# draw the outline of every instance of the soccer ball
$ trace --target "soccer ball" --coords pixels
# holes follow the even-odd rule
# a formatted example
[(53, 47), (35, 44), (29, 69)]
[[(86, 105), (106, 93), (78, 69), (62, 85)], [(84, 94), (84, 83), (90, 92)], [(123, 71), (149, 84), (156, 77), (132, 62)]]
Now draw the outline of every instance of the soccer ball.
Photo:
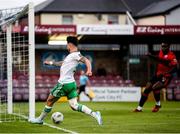
[(58, 124), (62, 122), (63, 122), (64, 117), (62, 113), (60, 112), (54, 112), (51, 117), (51, 118), (53, 122), (53, 123)]

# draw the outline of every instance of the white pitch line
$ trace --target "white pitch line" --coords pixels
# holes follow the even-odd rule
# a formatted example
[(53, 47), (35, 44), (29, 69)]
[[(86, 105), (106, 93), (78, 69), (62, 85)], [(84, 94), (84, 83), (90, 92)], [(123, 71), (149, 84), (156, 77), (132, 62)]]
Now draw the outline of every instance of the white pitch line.
[(46, 123), (43, 123), (43, 125), (45, 125), (49, 127), (53, 128), (66, 132), (73, 134), (78, 134), (78, 133), (73, 131), (62, 128)]
[[(78, 133), (70, 130), (59, 127), (43, 122), (45, 123), (42, 124), (52, 128), (63, 131), (64, 132), (70, 133), (73, 134), (78, 134)], [(21, 117), (25, 119), (28, 119), (28, 117), (24, 115), (15, 114), (15, 113), (13, 114)]]

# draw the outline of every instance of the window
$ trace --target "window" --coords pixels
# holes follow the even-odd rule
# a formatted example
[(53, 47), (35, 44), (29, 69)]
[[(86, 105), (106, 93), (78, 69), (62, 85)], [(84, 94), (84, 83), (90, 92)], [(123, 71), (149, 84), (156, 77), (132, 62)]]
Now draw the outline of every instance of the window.
[(71, 15), (63, 15), (62, 18), (62, 24), (73, 24), (73, 16)]
[(146, 44), (130, 44), (130, 55), (144, 55), (148, 53), (148, 45)]
[(108, 24), (119, 24), (119, 19), (118, 15), (109, 15), (108, 18)]
[[(173, 51), (180, 51), (180, 44), (171, 44), (170, 46), (170, 50)], [(161, 44), (154, 44), (153, 47), (153, 51), (159, 51), (161, 48)]]

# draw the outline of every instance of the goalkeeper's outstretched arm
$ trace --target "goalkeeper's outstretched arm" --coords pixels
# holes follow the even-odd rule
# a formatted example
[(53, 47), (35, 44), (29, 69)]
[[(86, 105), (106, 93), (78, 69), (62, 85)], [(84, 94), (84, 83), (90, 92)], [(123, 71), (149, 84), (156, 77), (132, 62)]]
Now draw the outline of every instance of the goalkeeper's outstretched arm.
[(57, 66), (61, 66), (63, 62), (64, 61), (57, 61), (59, 62), (51, 61), (44, 61), (44, 64), (48, 65)]

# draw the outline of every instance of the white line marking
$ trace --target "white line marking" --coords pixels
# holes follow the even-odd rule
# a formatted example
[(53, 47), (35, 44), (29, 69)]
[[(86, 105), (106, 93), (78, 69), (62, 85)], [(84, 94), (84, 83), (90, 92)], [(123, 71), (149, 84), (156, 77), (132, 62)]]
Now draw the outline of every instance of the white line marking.
[(43, 123), (43, 125), (45, 125), (49, 127), (53, 128), (66, 132), (73, 134), (79, 134), (76, 132), (72, 131), (62, 128), (46, 123)]
[[(59, 127), (43, 122), (45, 123), (42, 124), (52, 128), (63, 131), (64, 132), (70, 133), (73, 134), (78, 134), (78, 133), (70, 130)], [(28, 118), (27, 116), (14, 113), (14, 115), (20, 116), (21, 117), (25, 119), (29, 119)]]

